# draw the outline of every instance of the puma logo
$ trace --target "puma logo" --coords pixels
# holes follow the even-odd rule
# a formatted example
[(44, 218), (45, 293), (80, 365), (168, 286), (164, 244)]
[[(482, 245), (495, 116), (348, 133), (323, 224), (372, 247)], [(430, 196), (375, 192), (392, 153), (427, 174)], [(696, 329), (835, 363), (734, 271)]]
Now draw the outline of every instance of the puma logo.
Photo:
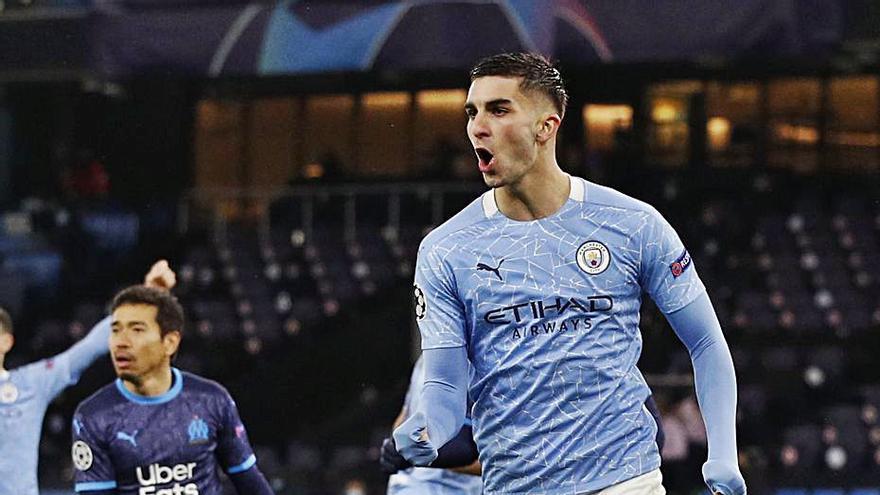
[(497, 267), (492, 267), (483, 263), (477, 263), (476, 268), (479, 271), (488, 271), (494, 273), (499, 279), (499, 280), (503, 281), (503, 277), (500, 274), (499, 270), (501, 265), (505, 261), (502, 259), (499, 263)]
[(116, 437), (117, 439), (126, 441), (130, 443), (135, 447), (137, 447), (136, 436), (138, 434), (138, 430), (136, 430), (130, 435), (129, 435), (122, 431), (117, 432)]

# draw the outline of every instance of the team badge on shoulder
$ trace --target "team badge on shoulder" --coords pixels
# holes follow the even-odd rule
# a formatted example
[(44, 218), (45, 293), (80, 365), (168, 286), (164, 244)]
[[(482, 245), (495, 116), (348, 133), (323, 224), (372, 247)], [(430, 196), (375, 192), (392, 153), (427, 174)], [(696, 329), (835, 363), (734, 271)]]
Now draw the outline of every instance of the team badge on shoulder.
[(76, 469), (80, 471), (86, 471), (92, 466), (93, 460), (93, 454), (91, 448), (83, 441), (80, 440), (73, 443), (71, 453), (73, 462)]
[(426, 316), (427, 310), (427, 305), (425, 295), (421, 288), (416, 284), (414, 284), (414, 303), (415, 315), (417, 320), (422, 320)]
[(576, 255), (576, 260), (579, 267), (585, 272), (591, 275), (600, 274), (606, 270), (610, 264), (611, 256), (607, 247), (602, 243), (598, 241), (587, 241), (578, 248)]
[(685, 249), (679, 257), (670, 265), (670, 269), (674, 278), (677, 278), (683, 274), (692, 264), (692, 259), (690, 255), (686, 249)]
[(4, 382), (0, 387), (0, 403), (6, 404), (10, 404), (15, 402), (18, 398), (19, 392), (16, 386), (11, 382)]

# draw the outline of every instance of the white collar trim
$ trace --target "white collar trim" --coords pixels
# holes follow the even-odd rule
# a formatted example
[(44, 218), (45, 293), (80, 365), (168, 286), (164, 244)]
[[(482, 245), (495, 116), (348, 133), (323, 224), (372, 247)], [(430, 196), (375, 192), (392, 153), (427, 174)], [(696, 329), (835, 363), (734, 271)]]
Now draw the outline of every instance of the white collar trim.
[[(578, 178), (568, 175), (570, 182), (570, 189), (569, 198), (575, 201), (582, 202), (585, 200), (585, 188), (584, 181)], [(482, 205), (484, 213), (487, 218), (491, 217), (499, 211), (494, 194), (494, 189), (491, 189), (482, 195)]]

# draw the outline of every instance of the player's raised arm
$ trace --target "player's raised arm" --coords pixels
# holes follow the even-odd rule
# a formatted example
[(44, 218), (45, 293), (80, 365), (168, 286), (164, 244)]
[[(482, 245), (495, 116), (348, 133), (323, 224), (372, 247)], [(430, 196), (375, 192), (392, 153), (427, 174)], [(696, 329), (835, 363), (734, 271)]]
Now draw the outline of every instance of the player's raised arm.
[(658, 213), (654, 213), (643, 233), (643, 249), (642, 284), (664, 314), (678, 336), (687, 347), (693, 364), (696, 391), (702, 417), (706, 426), (708, 443), (708, 459), (703, 468), (704, 480), (712, 491), (724, 495), (743, 495), (747, 492), (745, 482), (739, 471), (737, 455), (735, 422), (736, 400), (736, 380), (732, 359), (718, 320), (705, 289), (697, 274), (690, 255), (671, 226)]

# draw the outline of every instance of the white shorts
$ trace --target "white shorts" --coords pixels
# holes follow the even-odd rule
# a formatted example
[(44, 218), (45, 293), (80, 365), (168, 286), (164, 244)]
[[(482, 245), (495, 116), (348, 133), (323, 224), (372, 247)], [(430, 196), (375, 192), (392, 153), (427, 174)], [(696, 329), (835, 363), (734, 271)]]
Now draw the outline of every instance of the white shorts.
[(596, 491), (584, 493), (579, 495), (665, 495), (666, 491), (662, 484), (662, 476), (660, 468), (615, 485)]

